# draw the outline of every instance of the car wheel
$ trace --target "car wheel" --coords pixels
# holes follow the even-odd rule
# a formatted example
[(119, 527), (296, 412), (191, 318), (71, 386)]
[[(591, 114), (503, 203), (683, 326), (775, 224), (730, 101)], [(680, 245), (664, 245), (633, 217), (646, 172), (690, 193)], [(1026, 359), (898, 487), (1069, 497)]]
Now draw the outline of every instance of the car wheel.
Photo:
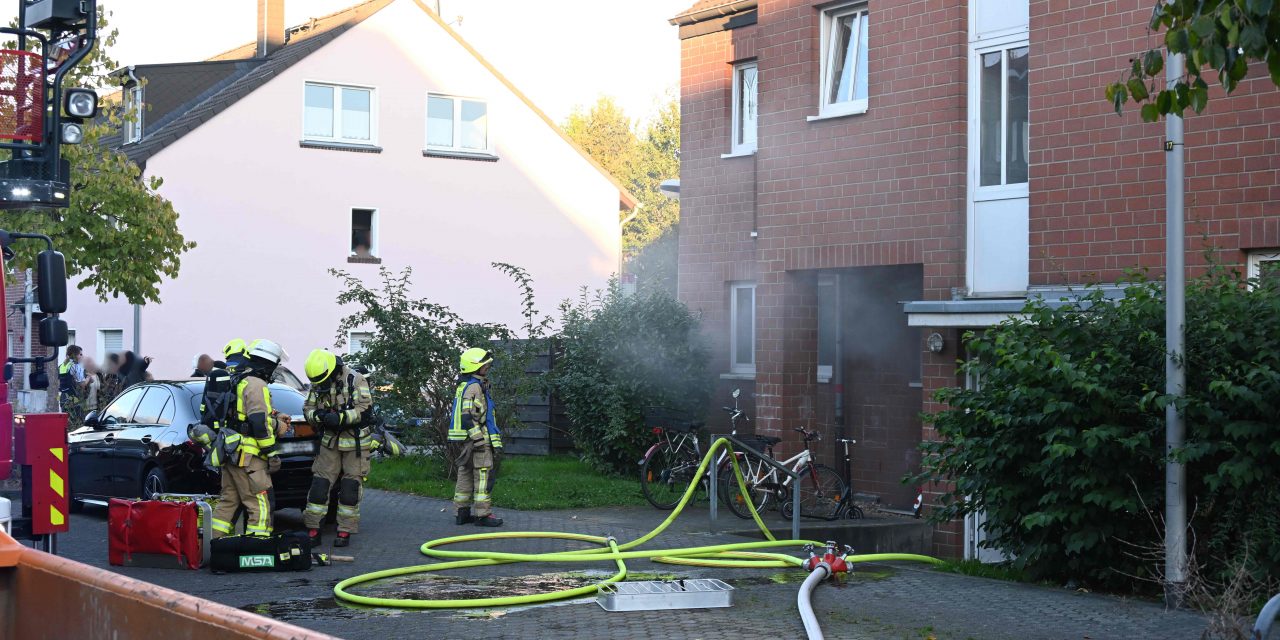
[(157, 494), (161, 494), (167, 492), (167, 480), (163, 471), (157, 467), (153, 467), (147, 473), (143, 480), (141, 495), (144, 500), (153, 500)]

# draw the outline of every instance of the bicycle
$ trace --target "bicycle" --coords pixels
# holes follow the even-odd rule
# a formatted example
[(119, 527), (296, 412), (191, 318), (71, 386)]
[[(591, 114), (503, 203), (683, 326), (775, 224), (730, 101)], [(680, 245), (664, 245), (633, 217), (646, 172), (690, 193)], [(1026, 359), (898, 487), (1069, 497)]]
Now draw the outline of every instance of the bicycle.
[[(780, 462), (784, 467), (788, 467), (800, 477), (801, 516), (808, 517), (829, 518), (836, 512), (841, 499), (847, 492), (846, 483), (831, 467), (813, 462), (810, 442), (821, 439), (821, 434), (798, 427), (793, 429), (803, 435), (804, 449), (795, 455)], [(764, 511), (771, 500), (778, 500), (782, 517), (788, 519), (793, 515), (794, 506), (791, 499), (793, 476), (787, 475), (781, 479), (779, 469), (760, 460), (751, 460), (752, 456), (747, 456), (747, 466), (752, 468), (750, 473), (744, 471), (744, 479), (757, 514)], [(742, 518), (752, 518), (751, 510), (742, 498), (735, 481), (731, 488), (733, 500), (728, 501), (729, 509)], [(772, 448), (782, 440), (774, 437), (760, 437), (765, 444), (764, 455), (776, 460)]]
[[(648, 502), (656, 508), (663, 510), (673, 509), (683, 495), (697, 470), (703, 457), (697, 431), (704, 424), (699, 421), (689, 421), (669, 410), (661, 407), (650, 407), (646, 414), (646, 420), (659, 440), (650, 447), (639, 462), (642, 492)], [(730, 414), (731, 432), (737, 434), (737, 423), (738, 419), (749, 420), (738, 407), (739, 389), (733, 391), (734, 407), (723, 407)], [(726, 453), (722, 452), (715, 462), (718, 473), (731, 475), (732, 471)], [(701, 481), (704, 491), (708, 488), (708, 480), (705, 475)], [(744, 454), (736, 453), (741, 465)], [(722, 493), (721, 500), (728, 500)]]

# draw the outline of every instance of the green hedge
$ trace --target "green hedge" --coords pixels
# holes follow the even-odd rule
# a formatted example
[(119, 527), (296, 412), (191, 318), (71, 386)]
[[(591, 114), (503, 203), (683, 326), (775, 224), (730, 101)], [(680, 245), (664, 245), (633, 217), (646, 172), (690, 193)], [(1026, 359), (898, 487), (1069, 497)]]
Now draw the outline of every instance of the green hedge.
[[(958, 519), (971, 512), (985, 511), (990, 545), (1015, 557), (1014, 565), (1033, 578), (1077, 581), (1112, 588), (1140, 588), (1159, 568), (1148, 556), (1161, 545), (1164, 498), (1164, 409), (1171, 400), (1164, 393), (1164, 299), (1161, 285), (1139, 280), (1128, 284), (1123, 300), (1107, 300), (1100, 289), (1088, 289), (1082, 298), (1054, 309), (1040, 301), (1027, 304), (1025, 316), (965, 338), (970, 359), (962, 371), (981, 380), (980, 390), (946, 389), (937, 395), (949, 408), (927, 417), (938, 431), (938, 441), (924, 443), (925, 470), (918, 479), (955, 483), (932, 516), (938, 520)], [(1186, 446), (1176, 454), (1186, 462), (1195, 556), (1211, 575), (1227, 564), (1245, 559), (1256, 576), (1280, 575), (1280, 295), (1274, 281), (1250, 287), (1239, 274), (1219, 269), (1189, 284), (1187, 292), (1187, 345)]]

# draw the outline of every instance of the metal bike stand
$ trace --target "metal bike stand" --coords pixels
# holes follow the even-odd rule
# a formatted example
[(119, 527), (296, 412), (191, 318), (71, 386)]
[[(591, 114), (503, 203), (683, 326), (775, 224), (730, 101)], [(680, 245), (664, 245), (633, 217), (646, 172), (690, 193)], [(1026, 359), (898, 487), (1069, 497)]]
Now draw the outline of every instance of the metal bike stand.
[[(711, 439), (712, 443), (722, 438), (729, 440), (734, 446), (734, 450), (753, 455), (792, 479), (792, 540), (800, 540), (800, 479), (802, 474), (796, 472), (747, 444), (733, 435), (721, 434), (713, 434)], [(718, 465), (711, 463), (709, 476), (710, 480), (709, 496), (710, 500), (710, 522), (709, 529), (711, 533), (716, 533), (716, 521), (718, 517)]]

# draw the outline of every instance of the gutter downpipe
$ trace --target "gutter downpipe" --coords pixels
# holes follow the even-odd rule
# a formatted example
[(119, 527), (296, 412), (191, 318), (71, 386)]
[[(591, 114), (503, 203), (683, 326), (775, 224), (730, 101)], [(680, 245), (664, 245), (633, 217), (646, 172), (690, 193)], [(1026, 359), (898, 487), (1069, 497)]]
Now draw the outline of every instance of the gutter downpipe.
[(811, 599), (811, 593), (816, 586), (828, 578), (831, 574), (831, 566), (826, 562), (820, 562), (803, 582), (797, 596), (797, 606), (809, 640), (824, 640), (824, 635), (813, 611)]

